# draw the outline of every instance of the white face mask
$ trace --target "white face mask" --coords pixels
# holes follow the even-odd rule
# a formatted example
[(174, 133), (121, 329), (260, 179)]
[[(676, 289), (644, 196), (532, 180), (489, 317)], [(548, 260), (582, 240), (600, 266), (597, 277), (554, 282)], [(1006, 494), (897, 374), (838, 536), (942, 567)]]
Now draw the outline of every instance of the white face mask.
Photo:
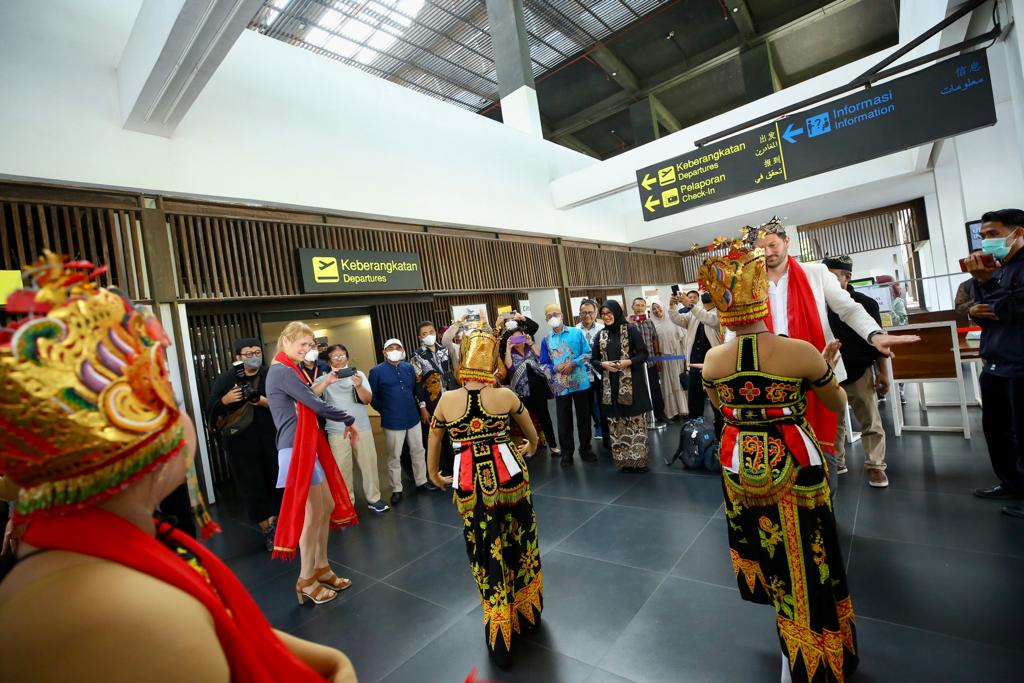
[(426, 336), (422, 338), (422, 343), (426, 346), (433, 346), (436, 342), (437, 337), (433, 334)]
[(318, 359), (319, 355), (316, 349), (312, 349), (306, 353), (304, 358), (306, 362), (313, 363)]
[(405, 355), (404, 351), (400, 350), (394, 350), (386, 352), (387, 359), (393, 362), (399, 362), (403, 360)]
[(509, 331), (513, 331), (518, 329), (519, 325), (518, 326), (518, 321), (514, 320), (508, 320), (505, 324), (505, 329)]
[(550, 317), (548, 321), (550, 326), (556, 329), (562, 325), (562, 317), (555, 315)]

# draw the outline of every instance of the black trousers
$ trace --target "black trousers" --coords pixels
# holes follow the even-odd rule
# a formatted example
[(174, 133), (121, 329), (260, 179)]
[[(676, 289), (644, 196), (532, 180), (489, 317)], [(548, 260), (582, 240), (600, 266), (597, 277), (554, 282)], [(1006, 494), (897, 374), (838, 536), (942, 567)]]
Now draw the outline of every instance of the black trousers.
[(538, 391), (531, 387), (531, 393), (529, 396), (522, 398), (522, 402), (531, 415), (536, 416), (541, 425), (548, 448), (557, 447), (558, 442), (548, 406), (549, 399), (542, 391)]
[(575, 409), (575, 419), (581, 455), (592, 453), (591, 405), (592, 395), (588, 390), (582, 390), (559, 396), (555, 398), (558, 427), (558, 442), (563, 458), (570, 457), (575, 453), (575, 446), (573, 436), (573, 413)]
[(1024, 378), (1004, 378), (983, 370), (979, 380), (983, 405), (982, 422), (993, 470), (1004, 488), (1024, 495)]
[(664, 401), (659, 379), (659, 372), (656, 365), (653, 363), (647, 367), (647, 377), (650, 390), (651, 401), (656, 422), (663, 423), (668, 421), (667, 417), (664, 410)]
[[(440, 453), (439, 468), (441, 472), (444, 476), (451, 476), (453, 472), (454, 460), (454, 452), (450, 438), (445, 434), (442, 438)], [(412, 477), (411, 462), (411, 456), (407, 444), (404, 444), (401, 463), (406, 472)], [(421, 423), (424, 449), (428, 449), (430, 427), (429, 423)]]
[[(702, 384), (701, 368), (692, 368), (688, 369), (688, 419), (702, 418), (705, 414), (707, 397)], [(724, 420), (721, 412), (712, 406), (714, 414), (714, 425), (717, 436), (720, 440), (724, 425)]]
[(251, 522), (257, 524), (277, 515), (280, 510), (282, 490), (276, 487), (278, 476), (278, 460), (274, 436), (270, 434), (249, 430), (225, 442), (228, 460), (238, 495), (245, 508)]

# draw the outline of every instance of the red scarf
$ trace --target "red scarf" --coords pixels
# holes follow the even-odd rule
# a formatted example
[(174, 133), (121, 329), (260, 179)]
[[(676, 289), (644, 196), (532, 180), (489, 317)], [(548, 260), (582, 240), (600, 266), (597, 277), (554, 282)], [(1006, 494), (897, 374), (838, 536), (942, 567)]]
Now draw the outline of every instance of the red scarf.
[[(296, 401), (297, 419), (296, 434), (280, 511), (274, 543), (273, 558), (288, 559), (294, 558), (303, 526), (305, 509), (315, 462), (318, 459), (325, 473), (334, 506), (330, 519), (331, 527), (343, 527), (358, 524), (358, 519), (350, 499), (348, 490), (323, 431), (319, 426), (316, 413), (300, 401)], [(303, 374), (295, 363), (282, 352), (278, 352), (274, 360), (291, 368), (303, 379)], [(373, 438), (368, 433), (361, 438)]]
[[(291, 652), (274, 632), (258, 606), (232, 571), (211, 552), (189, 536), (177, 530), (171, 531), (170, 538), (196, 556), (208, 576), (208, 581), (170, 548), (132, 523), (105, 510), (90, 508), (85, 510), (58, 517), (32, 520), (24, 535), (25, 542), (39, 548), (63, 550), (108, 560), (139, 571), (183, 591), (202, 603), (212, 617), (217, 636), (231, 671), (231, 680), (240, 683), (273, 683), (279, 681), (313, 683), (325, 680)], [(174, 615), (150, 615), (158, 619), (174, 618)]]
[[(789, 274), (787, 300), (788, 336), (809, 342), (820, 351), (824, 349), (826, 344), (815, 296), (804, 270), (791, 255), (788, 259), (788, 270)], [(806, 417), (821, 448), (830, 453), (835, 453), (834, 444), (837, 431), (836, 413), (828, 410), (810, 390), (806, 397), (807, 402)], [(773, 330), (772, 315), (766, 319), (769, 330)]]

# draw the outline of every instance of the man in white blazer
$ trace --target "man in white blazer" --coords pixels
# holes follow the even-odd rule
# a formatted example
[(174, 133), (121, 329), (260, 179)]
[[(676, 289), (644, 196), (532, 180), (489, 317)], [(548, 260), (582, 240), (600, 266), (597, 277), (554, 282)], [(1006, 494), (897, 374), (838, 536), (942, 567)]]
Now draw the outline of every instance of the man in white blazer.
[[(784, 226), (778, 218), (774, 218), (763, 226), (764, 235), (756, 244), (764, 250), (768, 272), (770, 316), (771, 326), (774, 333), (816, 342), (790, 329), (791, 290), (790, 285), (792, 270), (799, 269), (804, 274), (814, 303), (825, 344), (833, 342), (835, 337), (828, 323), (828, 308), (832, 309), (842, 321), (885, 356), (895, 356), (890, 347), (918, 341), (920, 337), (913, 335), (891, 335), (884, 332), (877, 323), (839, 284), (838, 279), (821, 263), (799, 263), (790, 257), (788, 251), (790, 241)], [(816, 418), (816, 411), (825, 409), (808, 405), (808, 417), (823, 448), (829, 468), (829, 484), (834, 497), (838, 487), (836, 459), (832, 450), (836, 433), (836, 421)], [(837, 379), (840, 383), (848, 378), (841, 357), (834, 370)], [(726, 336), (727, 341), (735, 336), (731, 331)], [(805, 301), (792, 304), (802, 307)], [(795, 290), (792, 295), (799, 296)]]

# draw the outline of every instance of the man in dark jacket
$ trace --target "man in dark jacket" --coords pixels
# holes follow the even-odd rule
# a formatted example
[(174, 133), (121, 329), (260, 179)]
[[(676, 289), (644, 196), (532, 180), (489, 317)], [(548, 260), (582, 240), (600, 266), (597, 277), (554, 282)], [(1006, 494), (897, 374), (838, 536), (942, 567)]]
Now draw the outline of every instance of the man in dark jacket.
[[(828, 321), (835, 338), (841, 342), (840, 352), (848, 377), (841, 384), (847, 394), (849, 404), (861, 427), (861, 439), (865, 454), (865, 466), (870, 487), (888, 487), (885, 458), (885, 434), (877, 404), (876, 391), (882, 395), (888, 392), (890, 382), (886, 366), (881, 360), (882, 356), (873, 345), (868, 343), (829, 309)], [(879, 305), (875, 300), (857, 291), (849, 285), (852, 275), (852, 259), (846, 254), (824, 259), (823, 263), (836, 277), (843, 288), (881, 325)], [(835, 442), (837, 473), (847, 472), (845, 445), (846, 413), (842, 410), (838, 416), (838, 428)]]
[[(974, 280), (975, 304), (969, 311), (970, 316), (982, 329), (980, 352), (984, 368), (979, 380), (983, 407), (982, 423), (994, 471), (1000, 482), (994, 486), (973, 491), (976, 496), (1002, 500), (1024, 498), (1024, 255), (1024, 211), (1016, 208), (984, 213), (981, 227), (982, 251), (971, 254), (966, 261), (968, 271)], [(1003, 513), (1024, 519), (1024, 507), (1015, 505), (1003, 508)], [(985, 264), (986, 255), (995, 258), (995, 268)]]
[(266, 397), (267, 368), (263, 365), (262, 346), (258, 339), (245, 338), (234, 341), (235, 363), (215, 380), (207, 404), (208, 425), (220, 435), (238, 493), (252, 522), (258, 525), (263, 533), (267, 549), (272, 552), (276, 518), (280, 508), (280, 490), (276, 488), (278, 473), (278, 460), (275, 442), (276, 430)]

